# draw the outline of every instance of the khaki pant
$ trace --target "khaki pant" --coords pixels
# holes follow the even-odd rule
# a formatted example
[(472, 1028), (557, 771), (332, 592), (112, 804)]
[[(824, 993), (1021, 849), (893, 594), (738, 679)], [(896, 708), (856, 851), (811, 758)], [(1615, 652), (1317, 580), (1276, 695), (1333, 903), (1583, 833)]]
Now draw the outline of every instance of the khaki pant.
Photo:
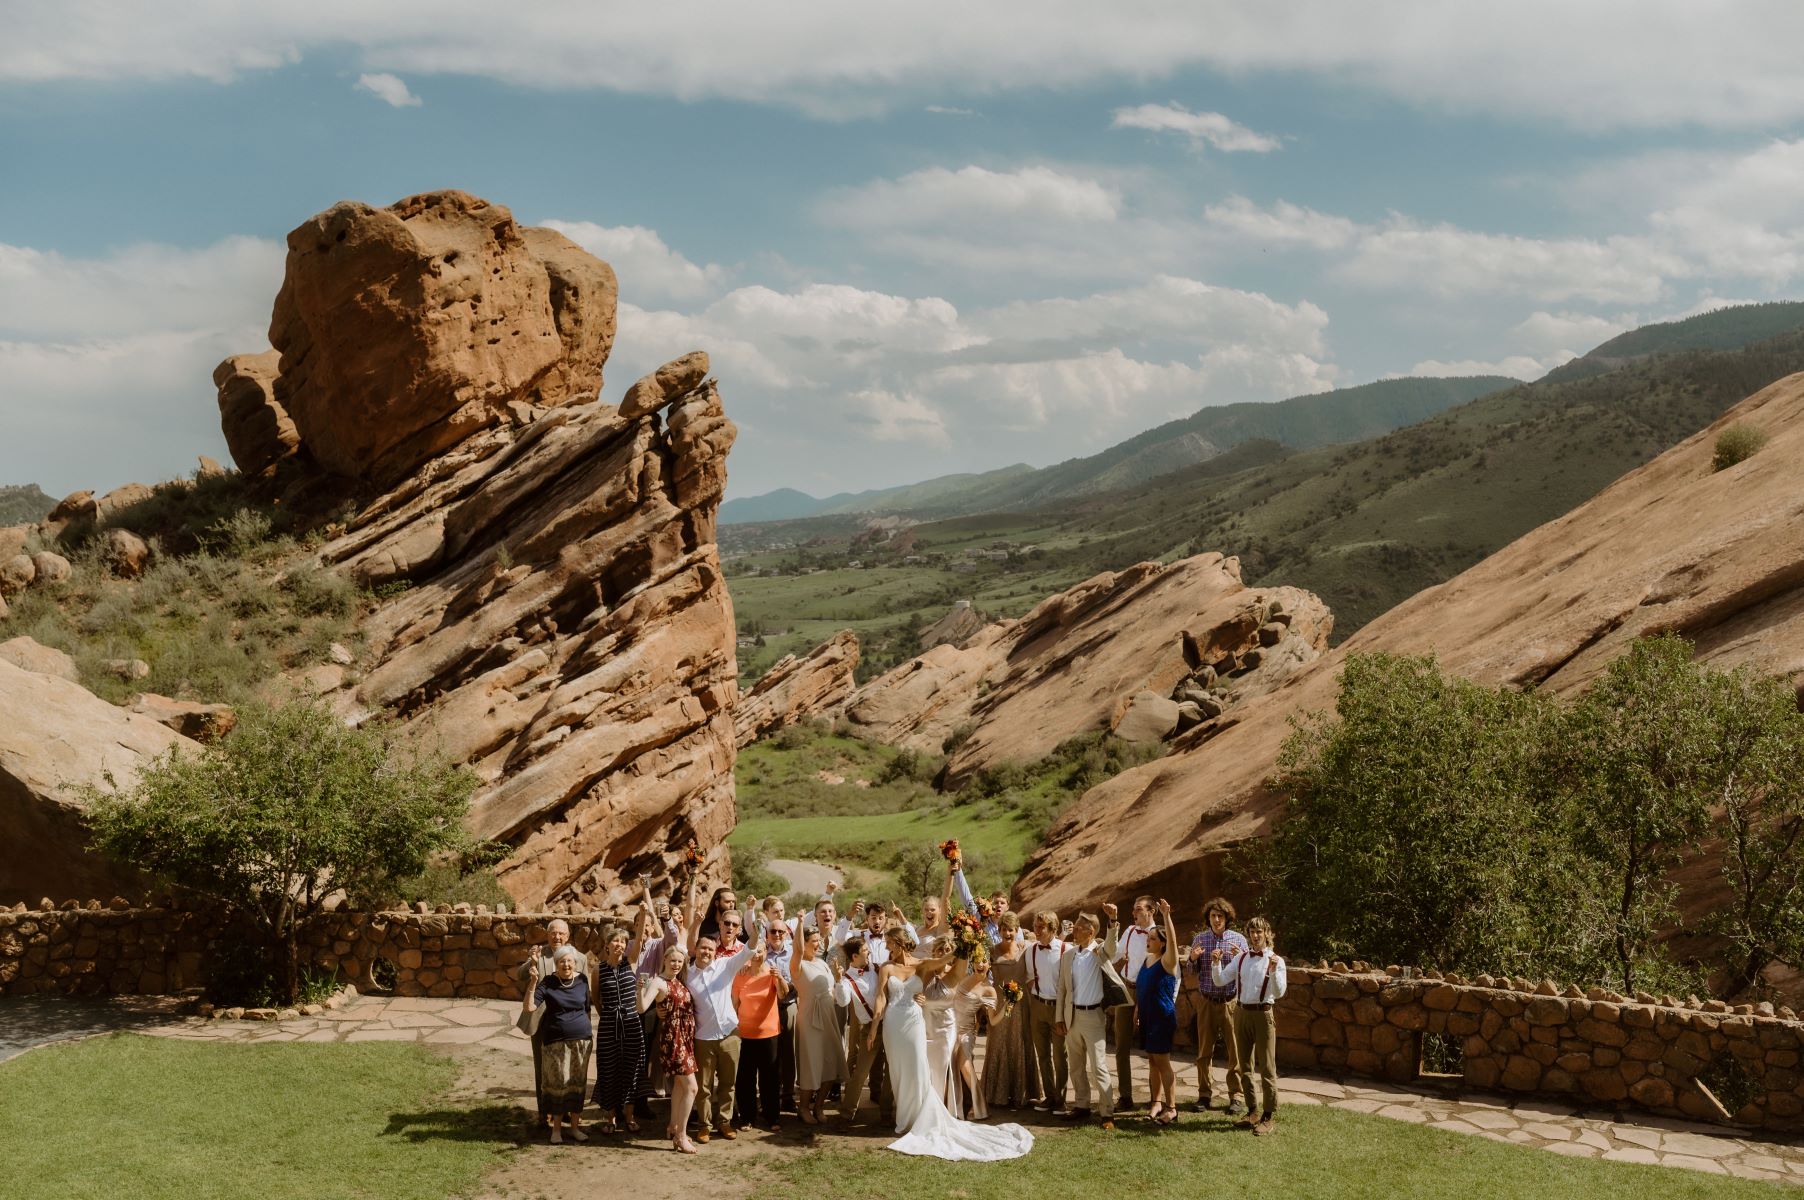
[(1241, 1094), (1242, 1082), (1236, 1027), (1238, 1004), (1231, 1000), (1223, 1003), (1215, 1003), (1199, 995), (1196, 1001), (1198, 1098), (1206, 1104), (1213, 1097), (1212, 1062), (1217, 1042), (1223, 1043), (1226, 1065), (1226, 1093), (1230, 1099)]
[(1067, 1081), (1067, 1058), (1064, 1047), (1056, 1033), (1056, 1004), (1030, 997), (1025, 1000), (1031, 1046), (1038, 1070), (1038, 1077), (1045, 1100), (1056, 1108), (1064, 1104)]
[(841, 1097), (841, 1115), (849, 1120), (855, 1120), (867, 1082), (876, 1083), (882, 1098), (879, 1104), (880, 1117), (886, 1120), (894, 1118), (895, 1102), (884, 1053), (883, 1038), (879, 1030), (874, 1046), (867, 1048), (866, 1041), (870, 1027), (854, 1018), (848, 1021), (848, 1078)]
[(1103, 1009), (1075, 1010), (1064, 1042), (1075, 1096), (1075, 1106), (1080, 1109), (1090, 1109), (1106, 1120), (1113, 1115), (1114, 1097), (1109, 1070)]
[[(1276, 1048), (1276, 1022), (1274, 1008), (1257, 1010), (1237, 1005), (1236, 1028), (1243, 1093), (1250, 1112), (1268, 1115), (1275, 1111), (1277, 1103), (1275, 1052)], [(1263, 1107), (1255, 1107), (1253, 1074), (1256, 1069), (1264, 1100)]]
[[(1135, 1024), (1136, 1006), (1128, 1005), (1111, 1009), (1114, 1040), (1115, 1073), (1119, 1107), (1130, 1108), (1134, 1107), (1132, 1076), (1132, 1052), (1135, 1040)], [(1130, 994), (1134, 985), (1129, 984)]]
[(734, 1111), (734, 1100), (740, 1053), (740, 1039), (736, 1034), (717, 1041), (696, 1040), (694, 1044), (696, 1062), (697, 1094), (693, 1111), (702, 1125), (722, 1129), (729, 1127)]

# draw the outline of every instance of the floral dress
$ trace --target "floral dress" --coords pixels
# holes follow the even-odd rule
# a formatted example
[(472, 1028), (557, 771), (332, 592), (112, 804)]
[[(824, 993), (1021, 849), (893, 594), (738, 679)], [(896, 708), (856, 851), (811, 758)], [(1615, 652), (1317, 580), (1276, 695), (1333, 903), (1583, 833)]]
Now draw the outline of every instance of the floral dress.
[(670, 1076), (694, 1075), (697, 1069), (694, 1051), (694, 1037), (696, 1025), (693, 997), (681, 979), (668, 980), (668, 993), (657, 1002), (659, 1021), (659, 1067)]

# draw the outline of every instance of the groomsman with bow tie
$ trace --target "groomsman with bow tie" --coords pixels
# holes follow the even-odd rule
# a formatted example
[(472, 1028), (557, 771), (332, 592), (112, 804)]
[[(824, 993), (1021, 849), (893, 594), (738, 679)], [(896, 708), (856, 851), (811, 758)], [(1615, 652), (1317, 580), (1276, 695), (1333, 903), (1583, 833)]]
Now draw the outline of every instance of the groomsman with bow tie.
[[(1148, 936), (1154, 930), (1154, 899), (1143, 894), (1134, 900), (1131, 911), (1133, 922), (1122, 934), (1115, 967), (1125, 983), (1130, 997), (1136, 996), (1136, 981), (1145, 962)], [(1112, 1010), (1116, 1071), (1119, 1081), (1116, 1109), (1125, 1110), (1136, 1107), (1132, 1092), (1132, 1054), (1137, 1009), (1131, 1004)]]
[[(880, 1099), (878, 1104), (880, 1118), (885, 1127), (893, 1125), (895, 1104), (881, 1037), (869, 1041), (868, 1036), (877, 1001), (878, 966), (871, 961), (871, 943), (855, 933), (842, 944), (848, 962), (842, 982), (851, 995), (847, 1011), (847, 1047), (848, 1075), (841, 1102), (841, 1117), (847, 1125), (855, 1124), (867, 1081)], [(881, 905), (872, 910), (883, 915)]]
[[(1253, 917), (1246, 925), (1247, 951), (1228, 960), (1220, 948), (1211, 953), (1211, 976), (1217, 985), (1233, 984), (1237, 998), (1236, 1028), (1242, 1083), (1249, 1113), (1236, 1122), (1237, 1128), (1250, 1128), (1256, 1136), (1273, 1132), (1277, 1097), (1275, 1004), (1286, 993), (1287, 977), (1285, 961), (1274, 953), (1272, 927), (1264, 917)], [(1252, 1072), (1258, 1071), (1263, 1103), (1256, 1121), (1251, 1112), (1255, 1099)]]
[(1031, 1047), (1043, 1092), (1043, 1101), (1034, 1107), (1042, 1111), (1062, 1112), (1064, 1108), (1068, 1066), (1062, 1035), (1056, 1032), (1058, 1021), (1057, 1009), (1060, 964), (1068, 946), (1057, 935), (1061, 920), (1056, 912), (1049, 910), (1034, 915), (1034, 937), (1025, 950), (1027, 984), (1025, 1000)]
[(1055, 1032), (1064, 1039), (1076, 1105), (1066, 1114), (1068, 1120), (1083, 1120), (1094, 1114), (1100, 1117), (1103, 1129), (1113, 1129), (1114, 1096), (1107, 1058), (1105, 1012), (1116, 1003), (1110, 996), (1125, 997), (1125, 985), (1112, 964), (1117, 955), (1117, 909), (1112, 903), (1101, 906), (1107, 921), (1105, 938), (1098, 940), (1099, 923), (1093, 913), (1079, 913), (1073, 926), (1073, 940), (1060, 960)]

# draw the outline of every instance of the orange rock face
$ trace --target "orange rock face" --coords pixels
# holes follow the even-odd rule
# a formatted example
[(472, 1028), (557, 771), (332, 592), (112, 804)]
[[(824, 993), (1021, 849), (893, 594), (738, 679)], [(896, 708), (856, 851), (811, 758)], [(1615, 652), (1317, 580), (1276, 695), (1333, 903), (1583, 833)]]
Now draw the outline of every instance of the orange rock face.
[[(1713, 425), (1628, 475), (1573, 512), (1532, 532), (1453, 579), (1407, 600), (1269, 694), (1228, 710), (1216, 724), (1181, 735), (1168, 755), (1095, 787), (1068, 810), (1016, 885), (1018, 895), (1061, 910), (1149, 890), (1190, 906), (1223, 885), (1223, 848), (1265, 834), (1281, 816), (1283, 798), (1266, 786), (1294, 715), (1333, 708), (1341, 659), (1353, 652), (1435, 653), (1444, 669), (1487, 684), (1530, 685), (1565, 694), (1588, 685), (1638, 636), (1672, 629), (1695, 641), (1700, 659), (1726, 668), (1745, 663), (1804, 687), (1804, 510), (1795, 465), (1804, 459), (1804, 375), (1792, 375), (1742, 402)], [(1718, 473), (1710, 468), (1715, 435), (1734, 421), (1767, 430), (1772, 441), (1751, 459)]]
[(783, 728), (811, 718), (835, 716), (855, 691), (854, 673), (859, 662), (859, 644), (855, 631), (843, 630), (805, 656), (787, 655), (772, 666), (752, 689), (740, 695), (734, 711), (738, 746), (742, 747)]
[(554, 407), (595, 400), (615, 331), (616, 285), (613, 270), (552, 230), (522, 230), (507, 209), (455, 190), (412, 196), (384, 209), (347, 201), (316, 215), (289, 234), (285, 280), (273, 310), (269, 339), (281, 357), (272, 403), (288, 415), (313, 460), (335, 474), (387, 484), (473, 434), (508, 420), (511, 405)]
[[(1072, 736), (1115, 728), (1140, 692), (1172, 693), (1203, 668), (1221, 671), (1220, 690), (1228, 703), (1269, 688), (1325, 649), (1332, 617), (1318, 598), (1294, 588), (1248, 588), (1240, 579), (1238, 561), (1210, 553), (1170, 564), (1143, 563), (1120, 572), (1106, 572), (1042, 602), (1022, 618), (989, 626), (960, 646), (941, 644), (864, 686), (845, 710), (849, 722), (873, 739), (938, 754), (947, 737), (964, 726), (970, 730), (948, 760), (947, 782), (955, 787), (984, 766), (1039, 759)], [(1282, 638), (1272, 647), (1261, 647), (1258, 632), (1274, 600), (1288, 615)]]

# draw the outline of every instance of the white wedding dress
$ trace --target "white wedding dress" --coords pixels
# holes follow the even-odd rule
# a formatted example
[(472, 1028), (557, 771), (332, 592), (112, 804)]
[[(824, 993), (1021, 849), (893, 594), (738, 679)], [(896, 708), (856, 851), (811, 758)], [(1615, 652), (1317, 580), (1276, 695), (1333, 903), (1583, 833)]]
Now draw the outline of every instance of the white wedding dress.
[(1034, 1135), (1017, 1124), (985, 1125), (962, 1121), (951, 1114), (929, 1076), (924, 1022), (921, 1008), (915, 999), (923, 987), (918, 976), (910, 976), (906, 981), (888, 980), (888, 1003), (881, 1031), (896, 1103), (897, 1132), (903, 1136), (888, 1148), (907, 1154), (959, 1161), (997, 1161), (1025, 1156), (1031, 1149)]

